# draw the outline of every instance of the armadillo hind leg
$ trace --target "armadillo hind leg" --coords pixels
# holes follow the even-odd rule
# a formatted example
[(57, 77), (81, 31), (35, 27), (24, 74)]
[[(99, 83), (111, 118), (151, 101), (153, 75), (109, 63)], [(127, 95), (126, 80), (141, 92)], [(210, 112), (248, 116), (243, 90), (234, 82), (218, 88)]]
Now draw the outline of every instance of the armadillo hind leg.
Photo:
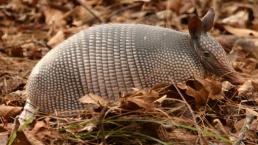
[(35, 115), (38, 109), (36, 106), (32, 105), (30, 100), (28, 98), (26, 101), (26, 105), (25, 105), (23, 110), (18, 119), (20, 124), (21, 125), (22, 125), (26, 122), (30, 120), (33, 120), (34, 119), (34, 115)]

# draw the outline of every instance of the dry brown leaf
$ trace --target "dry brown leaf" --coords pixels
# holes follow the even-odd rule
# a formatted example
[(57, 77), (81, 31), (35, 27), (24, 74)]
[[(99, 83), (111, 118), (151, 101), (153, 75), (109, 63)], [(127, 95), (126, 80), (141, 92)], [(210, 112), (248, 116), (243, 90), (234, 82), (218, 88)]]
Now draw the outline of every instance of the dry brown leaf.
[(252, 29), (258, 31), (258, 18), (254, 19), (256, 20), (253, 20), (252, 24), (253, 24), (252, 28), (254, 28)]
[[(253, 70), (257, 68), (256, 67), (258, 60), (257, 61), (258, 55), (258, 39), (256, 38), (241, 38), (243, 39), (239, 39), (236, 41), (230, 56), (231, 56), (232, 60), (233, 63), (235, 68), (237, 68), (243, 72), (250, 74), (250, 71), (255, 71)], [(250, 62), (253, 66), (249, 69), (243, 67), (249, 66)], [(241, 64), (242, 62), (242, 66)]]
[(258, 124), (257, 119), (253, 120), (251, 124), (246, 124), (247, 119), (246, 118), (242, 119), (238, 121), (234, 124), (234, 128), (235, 126), (237, 136), (240, 136), (238, 135), (243, 133), (243, 129), (242, 131), (243, 127), (245, 127), (243, 128), (247, 127), (247, 130), (244, 131), (244, 135), (246, 139), (250, 140), (255, 143), (257, 143), (258, 139), (257, 138), (257, 130)]
[(258, 64), (258, 60), (254, 58), (245, 58), (245, 62), (243, 64), (240, 68), (242, 71), (243, 72), (249, 74), (251, 74), (256, 68)]
[(207, 79), (203, 79), (195, 78), (195, 80), (191, 80), (185, 83), (179, 83), (177, 86), (181, 89), (185, 90), (187, 95), (191, 96), (195, 98), (195, 102), (197, 105), (202, 105), (206, 104), (208, 99), (213, 99), (213, 100), (217, 99), (221, 99), (223, 98), (222, 91), (222, 85), (220, 82), (213, 80)]
[(48, 128), (46, 124), (47, 123), (45, 123), (42, 121), (37, 121), (37, 122), (34, 127), (31, 131), (32, 134), (35, 134), (40, 131), (41, 128)]
[(252, 128), (257, 131), (258, 129), (258, 118), (257, 118), (253, 121), (252, 125), (251, 129)]
[(9, 132), (5, 131), (7, 132), (0, 132), (0, 145), (7, 145), (8, 138), (9, 136)]
[(257, 113), (254, 109), (246, 108), (245, 107), (246, 113), (246, 114), (253, 115), (257, 117), (258, 117), (258, 111)]
[(245, 81), (243, 85), (241, 85), (238, 89), (239, 95), (245, 95), (249, 96), (252, 95), (253, 89), (252, 80), (248, 80), (246, 81)]
[(146, 102), (145, 100), (137, 98), (128, 98), (125, 103), (124, 101), (122, 104), (122, 108), (129, 108), (133, 110), (136, 110), (142, 108), (148, 110), (153, 110), (154, 108), (154, 104), (152, 103)]
[(203, 85), (206, 86), (207, 86), (207, 90), (209, 93), (208, 99), (209, 98), (214, 100), (217, 99), (222, 99), (224, 98), (222, 92), (222, 83), (221, 83), (218, 81), (207, 79), (205, 80), (207, 81), (203, 81)]
[(203, 105), (205, 105), (207, 103), (208, 97), (209, 92), (203, 88), (199, 90), (195, 90), (195, 89), (189, 87), (189, 88), (186, 89), (186, 94), (195, 98), (195, 102), (198, 106)]
[(9, 0), (8, 7), (9, 7), (14, 10), (18, 11), (24, 9), (25, 7), (22, 3), (22, 1), (18, 0), (11, 0), (10, 2)]
[[(185, 90), (189, 87), (186, 85), (186, 82), (179, 82), (181, 83), (177, 83), (176, 86), (181, 89), (184, 90)], [(188, 81), (190, 81), (189, 79)], [(192, 80), (191, 79), (191, 81), (192, 81)]]
[[(245, 10), (241, 11), (240, 11), (233, 15), (231, 15), (227, 17), (222, 20), (222, 23), (233, 26), (244, 27), (249, 18), (249, 13)], [(240, 20), (242, 21), (239, 21)]]
[(242, 37), (247, 37), (251, 36), (258, 37), (258, 32), (250, 29), (240, 28), (236, 28), (229, 26), (224, 26), (225, 30), (226, 30), (231, 33), (237, 36)]
[(243, 50), (248, 52), (252, 51), (256, 51), (254, 50), (257, 49), (258, 45), (258, 39), (256, 38), (241, 38), (243, 39), (239, 39), (235, 42), (236, 44), (234, 45), (239, 46), (243, 49)]
[(15, 141), (13, 145), (44, 145), (40, 142), (35, 143), (35, 140), (34, 142), (33, 137), (29, 136), (32, 134), (29, 134), (25, 131), (21, 131), (23, 132), (17, 132), (17, 136)]
[(163, 19), (170, 18), (171, 17), (173, 12), (170, 10), (162, 10), (164, 11), (160, 11), (156, 13), (157, 17), (162, 20)]
[[(170, 1), (165, 1), (161, 3), (165, 6), (163, 7), (166, 7), (174, 11), (175, 11), (178, 15), (182, 7), (183, 2), (181, 1), (183, 0), (168, 0)], [(185, 2), (184, 5), (187, 5)]]
[(57, 130), (54, 129), (47, 126), (47, 124), (42, 121), (37, 121), (33, 129), (27, 133), (35, 137), (37, 140), (42, 141), (45, 139), (43, 138), (54, 139), (60, 139), (61, 137)]
[(90, 28), (89, 27), (86, 23), (85, 25), (77, 27), (72, 27), (64, 30), (64, 33), (69, 35), (74, 34), (84, 29)]
[(223, 89), (221, 90), (226, 90), (227, 91), (232, 89), (236, 87), (235, 86), (229, 82), (227, 81), (226, 81), (222, 83), (222, 87)]
[[(193, 134), (188, 131), (185, 130), (181, 128), (177, 128), (173, 129), (173, 131), (169, 133), (173, 140), (179, 140), (179, 141), (181, 140), (186, 142), (188, 141), (194, 143), (196, 141), (197, 137), (193, 135)], [(186, 144), (188, 144), (187, 142)]]
[(64, 20), (65, 16), (64, 18), (65, 14), (61, 11), (50, 7), (44, 7), (43, 9), (43, 13), (45, 17), (45, 20), (46, 24), (51, 25), (58, 26), (62, 26), (66, 25), (66, 22)]
[[(227, 52), (232, 52), (230, 48), (239, 48), (240, 53), (235, 54), (234, 63), (239, 63), (237, 70), (252, 79), (248, 86), (240, 86), (247, 102), (243, 105), (252, 108), (256, 105), (254, 99), (258, 105), (257, 93), (258, 83), (253, 80), (257, 77), (258, 68), (256, 48), (257, 38), (253, 38), (253, 42), (239, 38), (238, 35), (242, 37), (250, 36), (249, 33), (239, 33), (238, 27), (248, 25), (248, 28), (258, 30), (258, 4), (255, 0), (244, 1), (223, 1), (223, 8), (221, 4), (216, 5), (217, 1), (211, 2), (206, 0), (195, 3), (194, 8), (192, 3), (186, 3), (190, 0), (174, 0), (168, 1), (146, 0), (82, 0), (95, 12), (99, 12), (100, 16), (107, 22), (114, 23), (115, 21), (133, 23), (141, 23), (155, 25), (161, 25), (182, 30), (187, 28), (188, 19), (195, 8), (200, 8), (197, 13), (205, 10), (208, 5), (215, 8), (217, 19), (220, 22), (224, 20), (227, 24), (216, 23), (213, 33), (218, 36), (224, 32), (223, 25), (229, 25), (232, 27), (236, 27), (237, 31), (233, 33), (232, 38), (221, 37), (222, 45), (227, 47)], [(34, 65), (21, 57), (25, 56), (34, 59), (40, 58), (43, 53), (41, 47), (46, 47), (44, 40), (49, 40), (49, 45), (54, 46), (63, 41), (64, 37), (79, 31), (84, 27), (94, 25), (96, 21), (77, 1), (69, 1), (65, 0), (57, 1), (50, 1), (26, 0), (12, 0), (2, 5), (0, 13), (1, 25), (0, 36), (3, 42), (0, 46), (0, 80), (5, 83), (0, 84), (0, 95), (22, 89), (28, 74), (31, 68), (26, 67), (27, 76), (24, 71), (16, 68), (25, 68), (16, 62), (24, 61), (27, 64)], [(158, 105), (167, 106), (172, 105), (170, 111), (173, 116), (173, 120), (179, 124), (184, 124), (188, 126), (194, 126), (194, 120), (181, 112), (189, 112), (183, 103), (178, 103), (173, 100), (179, 96), (171, 91), (175, 88), (171, 88), (168, 94), (172, 101), (165, 97), (166, 91), (157, 91), (153, 93), (141, 90), (135, 90), (135, 94), (131, 94), (126, 101), (131, 108), (140, 108), (137, 114), (132, 117), (144, 117), (149, 108), (159, 109), (166, 113), (167, 110), (163, 110)], [(217, 126), (225, 129), (230, 132), (234, 128), (234, 124), (239, 121), (239, 116), (246, 115), (247, 110), (241, 109), (238, 113), (236, 106), (241, 101), (238, 97), (221, 101), (217, 101), (201, 113), (209, 115), (203, 120), (208, 122), (200, 126), (204, 127), (217, 117), (223, 122), (223, 126)], [(181, 92), (185, 95), (186, 92), (195, 96), (197, 102), (206, 103), (207, 99), (211, 98), (216, 99), (221, 97), (219, 89), (211, 83), (204, 82), (197, 80), (194, 87), (185, 85), (181, 87), (185, 89)], [(199, 137), (183, 128), (168, 129), (169, 139), (175, 143), (190, 144), (194, 142), (198, 144), (195, 140)], [(33, 144), (54, 144), (52, 141), (54, 136), (49, 126), (42, 124), (38, 124), (33, 133), (28, 133), (26, 138), (33, 138), (35, 133), (38, 138), (42, 139), (42, 143), (33, 141)], [(237, 92), (237, 87), (226, 84), (223, 88), (230, 91), (225, 91), (227, 96), (234, 96)], [(2, 53), (14, 56), (20, 56), (19, 61), (10, 56), (11, 61), (1, 62)], [(4, 104), (20, 105), (24, 102), (20, 100), (3, 99)], [(245, 142), (256, 144), (257, 136), (245, 136)], [(202, 137), (212, 143), (219, 143), (220, 141), (213, 137)], [(91, 127), (81, 127), (78, 132), (83, 132), (91, 130)], [(107, 115), (120, 115), (122, 109), (118, 108), (119, 110)], [(208, 127), (208, 129), (213, 128), (212, 132), (221, 132), (221, 129), (214, 127)], [(55, 119), (51, 119), (50, 123), (60, 125)], [(135, 142), (139, 144), (143, 144), (140, 139), (135, 138)], [(149, 130), (149, 123), (145, 127), (150, 134), (153, 130)], [(105, 131), (109, 131), (109, 126), (104, 125)], [(99, 104), (99, 101), (92, 101), (91, 104)], [(67, 143), (71, 143), (66, 138), (62, 138)], [(63, 36), (60, 37), (59, 31), (63, 31)], [(77, 136), (76, 132), (71, 132), (73, 136)], [(21, 136), (20, 139), (25, 140), (26, 136)], [(26, 145), (31, 143), (23, 144), (19, 142), (18, 145)], [(112, 135), (107, 137), (113, 141)], [(245, 97), (249, 94), (254, 97)], [(131, 116), (123, 116), (123, 119), (129, 117)], [(247, 13), (247, 10), (249, 17), (247, 22)], [(164, 19), (164, 21), (159, 21), (159, 19)], [(185, 99), (190, 99), (187, 95)], [(165, 104), (168, 100), (170, 104)], [(180, 121), (176, 121), (177, 116)], [(253, 125), (257, 128), (257, 123)], [(101, 142), (99, 139), (96, 144)], [(165, 95), (159, 99), (159, 96)], [(251, 112), (253, 115), (257, 112)], [(71, 120), (66, 118), (67, 122)], [(17, 99), (14, 95), (12, 98)], [(30, 44), (32, 40), (34, 44)], [(75, 138), (79, 140), (82, 138)]]
[(258, 104), (258, 98), (257, 98), (253, 100), (257, 103), (255, 104)]
[(59, 31), (49, 40), (47, 44), (52, 47), (53, 47), (62, 42), (63, 40), (64, 42), (65, 36), (65, 35), (63, 31), (61, 30)]
[(257, 91), (258, 93), (258, 79), (254, 79), (253, 81), (252, 79), (252, 86), (254, 87), (255, 91)]
[(236, 130), (238, 134), (244, 124), (245, 120), (245, 119), (246, 118), (242, 119), (238, 121), (235, 123), (234, 124), (235, 130), (236, 128)]
[(103, 98), (97, 95), (91, 93), (89, 94), (88, 94), (84, 96), (79, 99), (80, 102), (86, 104), (92, 104), (97, 106), (98, 107), (106, 107), (108, 104), (108, 102)]
[(20, 113), (22, 109), (22, 107), (16, 107), (12, 106), (0, 105), (0, 116), (7, 117), (14, 117)]
[(121, 4), (132, 4), (136, 2), (147, 2), (145, 3), (152, 1), (150, 0), (119, 0), (116, 2), (119, 2)]
[(154, 106), (154, 102), (160, 98), (159, 93), (157, 91), (153, 90), (148, 90), (133, 88), (133, 92), (130, 95), (120, 99), (122, 99), (121, 107), (124, 108), (135, 110), (141, 108), (143, 108), (147, 110), (153, 110), (155, 105)]
[(213, 120), (213, 126), (214, 128), (218, 128), (218, 131), (222, 133), (220, 134), (229, 135), (229, 131), (227, 130), (223, 124), (220, 119), (217, 118)]
[(29, 42), (31, 43), (26, 43), (22, 45), (21, 46), (24, 58), (25, 57), (27, 57), (31, 59), (38, 59), (42, 58), (42, 51), (41, 49), (37, 49), (39, 48), (34, 44), (36, 43)]
[(82, 6), (78, 6), (74, 8), (72, 12), (73, 20), (73, 25), (78, 26), (80, 26), (84, 24), (93, 20), (94, 20), (95, 17), (87, 10)]

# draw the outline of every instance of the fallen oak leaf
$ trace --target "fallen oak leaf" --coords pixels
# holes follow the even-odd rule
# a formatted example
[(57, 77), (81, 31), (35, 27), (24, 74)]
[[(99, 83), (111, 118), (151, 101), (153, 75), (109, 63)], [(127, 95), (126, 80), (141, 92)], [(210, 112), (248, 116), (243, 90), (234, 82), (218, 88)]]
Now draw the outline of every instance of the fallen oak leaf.
[(61, 136), (56, 129), (50, 127), (43, 121), (37, 121), (34, 127), (31, 131), (24, 131), (25, 134), (31, 144), (40, 144), (40, 141), (41, 143), (44, 139), (51, 140), (56, 140), (61, 139)]
[(160, 93), (152, 89), (148, 89), (148, 90), (143, 89), (133, 88), (133, 91), (129, 94), (125, 96), (122, 98), (120, 99), (135, 98), (142, 99), (147, 102), (151, 103), (160, 98), (159, 94)]
[(218, 99), (222, 99), (224, 98), (222, 94), (222, 84), (214, 80), (206, 79), (195, 78), (194, 80), (189, 80), (183, 83), (178, 83), (177, 85), (180, 89), (185, 90), (185, 93), (190, 96), (194, 98), (197, 106), (204, 105), (206, 104), (208, 99), (212, 99), (213, 100)]
[(203, 85), (196, 80), (188, 80), (188, 81), (180, 83), (177, 84), (177, 87), (185, 91), (185, 93), (189, 96), (193, 97), (195, 100), (196, 105), (198, 106), (206, 104), (208, 97), (208, 92), (203, 89), (204, 87)]
[(190, 87), (186, 90), (186, 94), (190, 96), (194, 97), (195, 101), (195, 103), (198, 105), (196, 106), (205, 105), (207, 103), (208, 97), (209, 92), (203, 88), (199, 90), (196, 90)]
[(108, 104), (108, 102), (103, 98), (97, 95), (90, 93), (80, 98), (79, 101), (84, 104), (91, 104), (95, 105), (99, 108), (100, 107), (106, 107)]
[(230, 26), (224, 26), (225, 30), (235, 35), (240, 37), (244, 37), (251, 36), (258, 37), (258, 32), (250, 29), (239, 28), (235, 28)]
[(204, 81), (202, 82), (206, 89), (209, 93), (208, 98), (213, 99), (211, 100), (222, 99), (224, 98), (222, 94), (222, 83), (219, 82), (219, 81), (208, 79), (204, 79), (206, 80), (198, 80), (200, 81)]
[(147, 102), (143, 99), (137, 98), (129, 98), (127, 99), (123, 101), (122, 100), (121, 107), (122, 108), (133, 110), (136, 110), (142, 108), (148, 110), (154, 110), (154, 104), (152, 103)]
[(0, 105), (0, 116), (5, 117), (14, 117), (20, 113), (22, 109), (22, 107), (16, 107), (12, 106)]
[(155, 105), (154, 106), (154, 102), (160, 98), (159, 93), (156, 91), (151, 89), (149, 90), (140, 89), (136, 88), (133, 88), (133, 92), (129, 95), (122, 98), (121, 103), (121, 108), (124, 108), (132, 110), (136, 110), (142, 108), (148, 110), (153, 110)]

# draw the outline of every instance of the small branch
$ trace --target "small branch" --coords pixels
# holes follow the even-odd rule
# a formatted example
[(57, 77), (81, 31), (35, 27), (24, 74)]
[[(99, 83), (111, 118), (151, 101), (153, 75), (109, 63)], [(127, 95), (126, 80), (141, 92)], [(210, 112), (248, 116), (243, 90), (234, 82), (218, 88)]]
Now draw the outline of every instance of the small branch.
[(123, 7), (119, 9), (112, 12), (109, 16), (110, 18), (114, 16), (127, 10), (131, 9), (135, 7), (140, 6), (140, 3), (133, 3), (133, 4), (126, 6), (128, 7)]
[(83, 6), (89, 13), (97, 19), (100, 23), (104, 23), (104, 19), (103, 21), (97, 14), (94, 13), (96, 12), (92, 12), (94, 11), (83, 2), (81, 0), (77, 0), (77, 2)]
[(102, 144), (105, 145), (107, 144), (105, 140), (105, 138), (104, 127), (103, 122), (105, 118), (106, 112), (108, 111), (108, 107), (104, 107), (101, 111), (101, 113), (98, 120), (98, 123), (97, 123), (100, 129), (101, 136)]
[(214, 119), (214, 121), (213, 122), (217, 124), (219, 126), (220, 130), (220, 131), (224, 132), (222, 133), (228, 136), (228, 133), (219, 119)]
[(243, 139), (244, 139), (246, 133), (250, 128), (251, 124), (254, 120), (256, 117), (257, 116), (251, 115), (247, 115), (245, 121), (244, 125), (243, 126), (240, 131), (239, 137), (238, 138), (234, 143), (233, 145), (240, 145), (241, 144)]
[(201, 130), (196, 120), (197, 117), (195, 116), (194, 112), (191, 107), (186, 100), (181, 92), (177, 87), (174, 82), (173, 85), (176, 89), (178, 93), (186, 105), (192, 115), (195, 125), (196, 129), (197, 129), (198, 135), (200, 139), (200, 144), (204, 144), (203, 140), (202, 139), (202, 134), (200, 132)]

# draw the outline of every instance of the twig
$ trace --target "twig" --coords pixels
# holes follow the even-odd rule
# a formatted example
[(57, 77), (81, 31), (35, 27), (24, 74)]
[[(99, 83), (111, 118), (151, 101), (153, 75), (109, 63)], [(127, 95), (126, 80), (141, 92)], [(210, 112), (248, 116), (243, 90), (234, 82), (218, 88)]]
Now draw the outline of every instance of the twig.
[(109, 15), (110, 18), (113, 17), (113, 16), (123, 12), (127, 10), (131, 9), (140, 5), (140, 3), (136, 3), (132, 4), (126, 7), (122, 7), (122, 8), (117, 10), (113, 12)]
[(101, 23), (105, 23), (104, 22), (98, 15), (94, 13), (92, 9), (88, 7), (85, 3), (80, 0), (78, 0), (76, 1), (80, 4), (92, 15)]
[(31, 42), (37, 45), (45, 47), (49, 49), (49, 50), (53, 48), (49, 45), (48, 45), (46, 41), (30, 40), (32, 41)]
[(178, 93), (186, 105), (192, 115), (193, 119), (195, 124), (194, 124), (197, 130), (199, 138), (200, 138), (200, 144), (204, 144), (202, 138), (202, 134), (200, 132), (201, 130), (198, 124), (197, 123), (196, 118), (197, 118), (194, 113), (194, 112), (191, 107), (186, 100), (181, 92), (177, 87), (174, 82), (173, 85), (176, 89)]
[(238, 138), (234, 143), (233, 145), (240, 145), (241, 144), (243, 139), (244, 139), (245, 135), (245, 134), (250, 128), (251, 123), (254, 121), (255, 117), (256, 116), (249, 114), (251, 115), (247, 115), (245, 121), (244, 125), (243, 126), (240, 131), (239, 137)]
[(220, 129), (223, 133), (224, 134), (228, 136), (228, 133), (219, 119), (214, 119), (214, 121), (212, 121), (218, 125)]
[(104, 129), (103, 121), (105, 118), (106, 113), (108, 109), (108, 107), (104, 107), (101, 111), (101, 113), (98, 121), (98, 125), (100, 129), (101, 136), (102, 144), (105, 145), (107, 144), (105, 140), (105, 136)]

